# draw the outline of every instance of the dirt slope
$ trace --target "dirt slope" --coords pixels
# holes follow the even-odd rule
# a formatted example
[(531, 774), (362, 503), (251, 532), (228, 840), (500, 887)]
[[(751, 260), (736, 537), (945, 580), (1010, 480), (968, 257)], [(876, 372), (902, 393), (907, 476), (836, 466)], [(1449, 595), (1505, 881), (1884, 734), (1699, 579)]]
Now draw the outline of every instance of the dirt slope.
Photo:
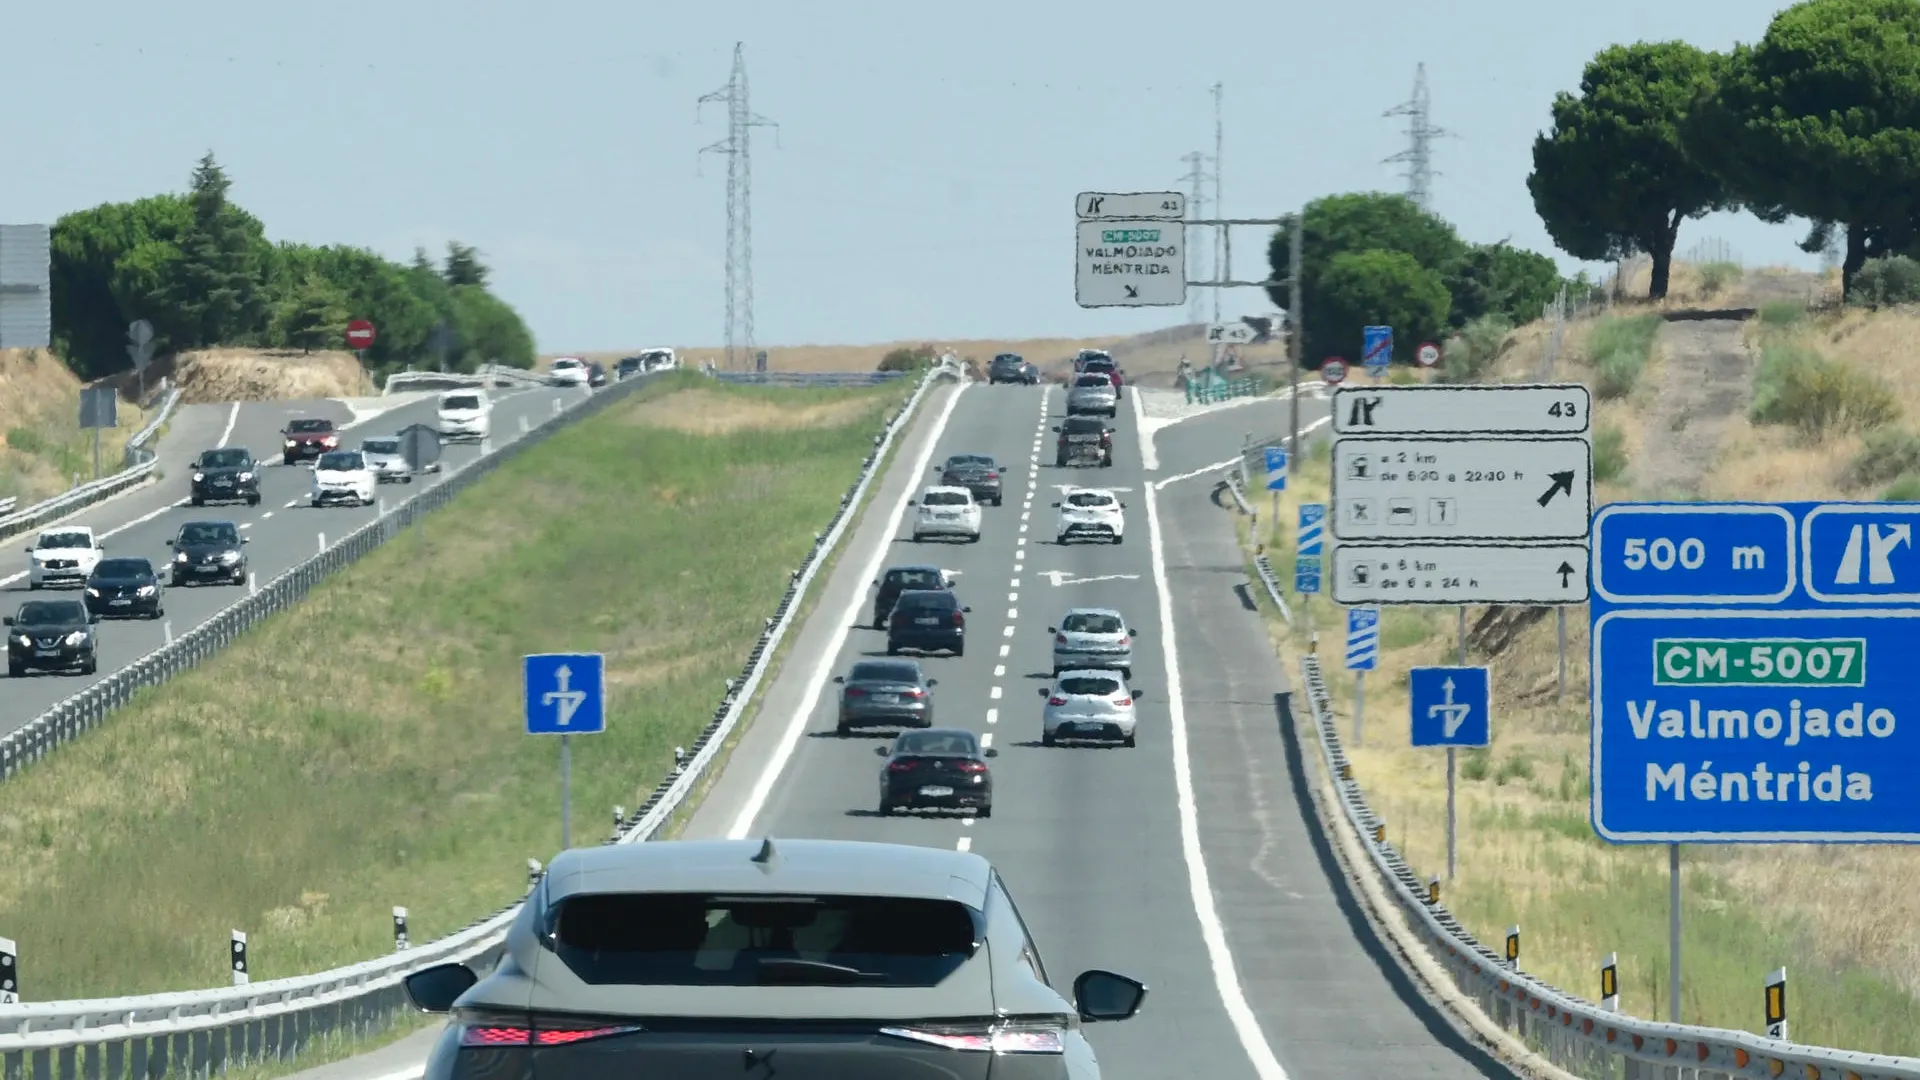
[[(0, 349), (0, 499), (17, 496), (23, 506), (66, 490), (77, 478), (90, 479), (93, 467), (93, 436), (77, 427), (81, 382), (51, 351), (32, 349)], [(145, 416), (137, 406), (123, 398), (117, 409), (118, 428), (102, 433), (101, 456), (105, 470), (118, 469), (126, 439), (145, 425)]]
[(211, 403), (235, 401), (298, 400), (359, 395), (376, 392), (352, 353), (341, 351), (305, 353), (289, 350), (218, 349), (183, 353), (175, 361), (171, 372), (185, 403)]

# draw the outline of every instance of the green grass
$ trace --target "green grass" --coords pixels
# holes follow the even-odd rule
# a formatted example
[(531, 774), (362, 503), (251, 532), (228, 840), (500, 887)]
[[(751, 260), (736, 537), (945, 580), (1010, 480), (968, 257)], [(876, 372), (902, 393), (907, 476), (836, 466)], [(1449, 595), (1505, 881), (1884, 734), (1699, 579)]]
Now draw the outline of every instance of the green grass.
[(1757, 312), (1757, 317), (1762, 325), (1770, 329), (1785, 329), (1799, 324), (1807, 318), (1807, 308), (1804, 302), (1792, 300), (1770, 300), (1761, 304)]
[[(522, 895), (528, 856), (546, 860), (559, 846), (555, 746), (520, 733), (520, 656), (531, 652), (582, 650), (607, 653), (611, 702), (608, 734), (574, 741), (575, 840), (602, 837), (615, 803), (633, 807), (666, 771), (674, 746), (690, 745), (813, 541), (854, 479), (884, 416), (911, 388), (846, 391), (716, 388), (693, 377), (658, 387), (562, 433), (480, 482), (468, 496), (317, 589), (300, 608), (263, 626), (196, 671), (141, 696), (109, 723), (1, 788), (0, 833), (13, 855), (0, 892), (0, 927), (22, 947), (23, 990), (32, 1001), (223, 984), (228, 930), (248, 930), (256, 980), (316, 971), (389, 952), (391, 905), (409, 906), (415, 940), (436, 938)], [(666, 400), (688, 384), (709, 388)]]
[(1599, 482), (1611, 482), (1624, 474), (1627, 462), (1624, 432), (1619, 428), (1610, 424), (1601, 424), (1595, 429), (1592, 447), (1594, 479)]
[(1743, 279), (1743, 268), (1736, 263), (1721, 261), (1703, 263), (1695, 268), (1704, 294), (1711, 295), (1719, 293), (1729, 285)]
[(1789, 426), (1806, 441), (1818, 441), (1831, 436), (1889, 425), (1900, 417), (1902, 410), (1898, 398), (1887, 384), (1872, 374), (1826, 356), (1808, 346), (1787, 340), (1764, 341), (1754, 379), (1755, 395), (1749, 416), (1754, 423)]
[(1623, 398), (1633, 391), (1650, 358), (1652, 348), (1663, 321), (1657, 313), (1631, 316), (1607, 316), (1598, 321), (1589, 335), (1588, 352), (1593, 357), (1597, 375), (1595, 391), (1604, 399)]

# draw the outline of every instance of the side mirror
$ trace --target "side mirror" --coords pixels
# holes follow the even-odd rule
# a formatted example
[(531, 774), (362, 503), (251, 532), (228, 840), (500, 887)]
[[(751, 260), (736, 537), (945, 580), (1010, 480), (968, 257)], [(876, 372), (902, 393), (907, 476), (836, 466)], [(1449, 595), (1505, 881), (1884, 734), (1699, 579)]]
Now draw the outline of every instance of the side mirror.
[(1109, 427), (1104, 429), (1104, 434), (1110, 435), (1116, 433), (1117, 429), (1115, 428)]
[(239, 542), (244, 545), (251, 542), (250, 538), (243, 537)]
[(1051, 427), (1051, 430), (1056, 433), (1060, 432), (1061, 430), (1060, 426), (1056, 425)]
[(993, 758), (998, 756), (998, 749), (990, 747), (983, 750), (983, 756), (989, 758)]
[(1050, 506), (1053, 508), (1059, 508), (1062, 504), (1056, 501), (1051, 503)]
[(1128, 508), (1128, 504), (1123, 502), (1118, 504), (1119, 508), (1124, 509)]
[(881, 584), (879, 580), (875, 579), (872, 583), (872, 587), (877, 587)]
[(938, 679), (928, 679), (925, 684), (929, 687), (938, 686)]
[(14, 625), (14, 616), (6, 616), (4, 617), (0, 617), (0, 625), (9, 626)]
[(1050, 696), (1050, 691), (1048, 687), (1043, 686), (1038, 688), (1038, 695), (1044, 698)]
[(1048, 626), (1045, 631), (1050, 634), (1055, 634), (1059, 632), (1056, 627)]
[(911, 498), (907, 500), (907, 505), (917, 505), (918, 503), (917, 498)]
[(88, 620), (89, 624), (98, 624), (100, 621), (100, 616), (96, 613), (94, 614), (90, 614)]
[[(457, 999), (479, 981), (476, 973), (464, 964), (453, 963), (433, 966), (413, 973), (405, 977), (404, 986), (407, 997), (417, 1010), (428, 1013), (448, 1013)], [(1075, 995), (1080, 996), (1078, 982)]]
[(963, 606), (960, 610), (964, 613), (971, 613), (971, 606)]
[(1128, 977), (1102, 970), (1095, 969), (1084, 972), (1076, 978), (1073, 989), (1076, 1008), (1081, 1018), (1087, 1021), (1119, 1021), (1129, 1019), (1137, 1013), (1143, 1003), (1148, 991), (1145, 985)]
[(1130, 694), (1135, 700), (1140, 699), (1146, 696), (1143, 689), (1137, 686), (1128, 688)]
[(875, 752), (877, 756), (886, 757), (890, 756), (890, 747), (883, 745), (875, 747)]
[(166, 546), (172, 548), (176, 546), (176, 540), (171, 538), (170, 538), (165, 541)]
[(835, 675), (832, 680), (835, 683), (840, 684), (844, 684), (846, 681), (845, 675)]

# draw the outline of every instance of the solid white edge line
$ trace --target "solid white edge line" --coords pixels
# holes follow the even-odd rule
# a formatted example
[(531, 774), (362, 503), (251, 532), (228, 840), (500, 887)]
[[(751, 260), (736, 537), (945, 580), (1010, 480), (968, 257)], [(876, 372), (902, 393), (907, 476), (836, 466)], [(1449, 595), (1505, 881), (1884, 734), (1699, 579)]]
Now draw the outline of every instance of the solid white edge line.
[(1136, 423), (1136, 440), (1139, 446), (1143, 472), (1153, 472), (1158, 470), (1159, 462), (1154, 441), (1156, 432), (1148, 429), (1140, 390), (1135, 386), (1135, 392), (1131, 395), (1132, 409)]
[(231, 407), (226, 424), (217, 444), (217, 448), (223, 448), (227, 446), (237, 422), (240, 409), (240, 402), (234, 402)]
[[(802, 696), (803, 706), (795, 711), (774, 752), (728, 832), (729, 839), (747, 838), (805, 732), (852, 627), (869, 599), (867, 589), (857, 588), (833, 632), (822, 660), (811, 672)], [(889, 517), (882, 539), (859, 580), (873, 580), (881, 571), (892, 552), (891, 541), (898, 532), (911, 499), (917, 495), (917, 483), (910, 480)], [(926, 474), (951, 415), (970, 383), (962, 382), (948, 398), (907, 476), (916, 478)]]
[(423, 1062), (421, 1065), (371, 1078), (371, 1080), (420, 1080), (424, 1075), (426, 1066)]
[(1265, 1080), (1288, 1080), (1243, 992), (1223, 924), (1216, 909), (1200, 838), (1180, 680), (1175, 627), (1157, 503), (1158, 488), (1168, 481), (1146, 484), (1150, 559), (1162, 634), (1173, 765), (1175, 775), (1181, 843), (1189, 877), (1191, 901), (1198, 921), (1223, 1007), (1258, 1075)]

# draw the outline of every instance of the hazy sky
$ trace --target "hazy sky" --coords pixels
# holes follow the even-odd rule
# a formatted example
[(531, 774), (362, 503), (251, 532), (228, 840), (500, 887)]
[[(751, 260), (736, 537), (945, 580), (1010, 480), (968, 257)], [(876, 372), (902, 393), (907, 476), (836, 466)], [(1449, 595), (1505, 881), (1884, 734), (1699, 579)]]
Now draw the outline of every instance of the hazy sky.
[[(1403, 121), (1380, 115), (1410, 94), (1416, 63), (1426, 62), (1435, 122), (1460, 136), (1437, 144), (1434, 206), (1469, 238), (1553, 250), (1524, 189), (1532, 139), (1594, 51), (1616, 41), (1679, 38), (1716, 50), (1763, 34), (1776, 0), (1623, 0), (1591, 6), (1513, 0), (1145, 3), (977, 0), (961, 5), (741, 0), (710, 5), (627, 0), (273, 3), (203, 0), (187, 7), (132, 0), (0, 5), (10, 100), (0, 115), (0, 222), (47, 222), (75, 208), (183, 188), (196, 157), (211, 148), (232, 173), (235, 195), (278, 240), (363, 245), (401, 259), (420, 243), (438, 252), (450, 236), (478, 246), (545, 351), (719, 342), (723, 328), (724, 158), (696, 152), (726, 135), (722, 107), (696, 123), (696, 98), (726, 84), (734, 42), (745, 41), (753, 110), (781, 126), (757, 131), (752, 155), (757, 340), (776, 344), (1130, 332), (1184, 321), (1185, 309), (1084, 310), (1074, 304), (1072, 195), (1079, 190), (1154, 190), (1181, 186), (1185, 153), (1213, 148), (1212, 83), (1225, 83), (1224, 208), (1230, 216), (1275, 216), (1324, 193), (1405, 186), (1387, 157), (1404, 148)], [(1749, 265), (1818, 262), (1793, 247), (1802, 230), (1724, 214), (1685, 226), (1678, 249), (1718, 239)], [(1260, 275), (1266, 238), (1253, 228), (1234, 230), (1236, 273)], [(1267, 310), (1256, 289), (1226, 295), (1227, 315)]]

